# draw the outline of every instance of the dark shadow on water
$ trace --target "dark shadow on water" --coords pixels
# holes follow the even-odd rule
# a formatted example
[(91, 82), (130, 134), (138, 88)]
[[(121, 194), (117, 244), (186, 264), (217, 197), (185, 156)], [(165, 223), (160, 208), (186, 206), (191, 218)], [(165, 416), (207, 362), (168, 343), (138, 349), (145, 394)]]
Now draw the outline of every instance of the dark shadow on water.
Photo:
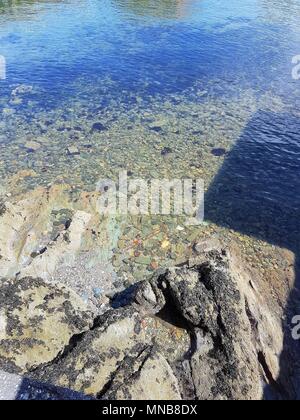
[(254, 237), (280, 247), (286, 248), (294, 252), (296, 256), (296, 284), (290, 294), (285, 311), (284, 332), (284, 346), (281, 356), (280, 365), (280, 375), (276, 383), (283, 392), (278, 392), (278, 387), (269, 386), (265, 391), (265, 398), (299, 398), (300, 383), (298, 384), (300, 373), (297, 359), (300, 355), (299, 342), (294, 341), (291, 336), (291, 321), (294, 315), (300, 314), (298, 285), (300, 280), (300, 255), (299, 251), (300, 231), (300, 119), (288, 114), (278, 114), (260, 111), (256, 113), (246, 127), (237, 143), (227, 157), (222, 167), (211, 186), (206, 196), (206, 219), (212, 221), (217, 224)]

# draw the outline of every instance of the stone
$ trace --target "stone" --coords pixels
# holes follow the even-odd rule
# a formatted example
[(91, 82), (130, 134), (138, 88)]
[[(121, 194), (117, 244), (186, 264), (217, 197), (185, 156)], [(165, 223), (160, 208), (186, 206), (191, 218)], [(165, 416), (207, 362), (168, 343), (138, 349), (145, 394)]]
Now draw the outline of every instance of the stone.
[(181, 400), (181, 396), (178, 381), (166, 359), (158, 352), (146, 350), (136, 359), (125, 362), (115, 377), (111, 389), (104, 395), (103, 399), (126, 400), (166, 400), (170, 401), (175, 400)]
[(161, 152), (162, 157), (163, 156), (166, 156), (174, 152), (173, 151), (170, 147), (164, 147)]
[(0, 295), (0, 368), (15, 373), (23, 373), (41, 364), (53, 361), (65, 348), (73, 336), (89, 329), (92, 322), (92, 316), (80, 299), (69, 289), (61, 285), (48, 284), (41, 279), (28, 277), (17, 280), (1, 280)]
[(151, 257), (150, 256), (140, 255), (135, 258), (135, 262), (138, 264), (145, 265), (150, 265), (151, 261)]
[(102, 297), (101, 296), (103, 292), (100, 288), (93, 288), (93, 293), (96, 298)]
[(143, 347), (145, 340), (145, 335), (140, 327), (141, 321), (141, 316), (132, 308), (125, 309), (107, 313), (99, 327), (87, 332), (81, 339), (73, 350), (62, 357), (51, 366), (42, 367), (34, 372), (34, 377), (45, 382), (49, 382), (55, 385), (64, 387), (90, 395), (97, 396), (103, 389), (116, 371), (121, 361), (127, 356), (137, 357)]
[(67, 149), (67, 154), (71, 156), (79, 155), (80, 153), (79, 149), (75, 146), (69, 146)]
[(168, 240), (164, 240), (163, 242), (162, 240), (161, 247), (162, 249), (166, 249), (170, 247), (170, 242)]
[[(82, 299), (65, 287), (57, 284), (50, 284), (39, 278), (27, 277), (13, 280), (3, 279), (0, 284), (0, 368), (16, 373), (23, 373), (32, 380), (67, 389), (100, 399), (136, 399), (250, 400), (261, 399), (267, 387), (280, 397), (291, 391), (288, 379), (284, 386), (276, 380), (280, 371), (280, 356), (283, 342), (282, 319), (270, 310), (251, 273), (246, 271), (232, 252), (204, 245), (202, 252), (185, 263), (165, 269), (159, 269), (148, 278), (120, 291), (108, 310), (99, 316), (91, 315)], [(84, 211), (77, 215), (75, 211), (69, 228), (71, 244), (76, 233), (72, 228), (83, 227)], [(62, 254), (68, 243), (60, 243), (57, 253)], [(47, 251), (33, 260), (44, 259)], [(82, 242), (80, 234), (75, 242)]]
[(92, 132), (100, 132), (105, 131), (108, 129), (102, 124), (103, 123), (97, 122), (93, 124), (92, 128)]
[(227, 152), (226, 153), (226, 149), (222, 148), (214, 148), (214, 150), (213, 148), (211, 152), (214, 156), (219, 157), (224, 156)]
[(34, 152), (40, 149), (41, 147), (40, 143), (33, 141), (29, 141), (25, 143), (25, 148), (30, 152)]
[(223, 248), (222, 247), (218, 239), (216, 238), (209, 238), (211, 239), (204, 240), (195, 244), (194, 245), (193, 249), (195, 253), (200, 254), (206, 253), (213, 250), (219, 249)]

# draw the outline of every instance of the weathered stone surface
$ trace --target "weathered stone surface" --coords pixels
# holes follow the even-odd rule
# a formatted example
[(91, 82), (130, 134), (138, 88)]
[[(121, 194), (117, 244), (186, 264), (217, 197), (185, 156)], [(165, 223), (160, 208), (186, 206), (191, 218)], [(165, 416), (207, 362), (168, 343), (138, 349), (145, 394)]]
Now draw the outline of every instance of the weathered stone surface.
[[(113, 284), (117, 279), (110, 257), (118, 239), (119, 228), (113, 219), (107, 218), (101, 218), (96, 209), (98, 193), (80, 193), (78, 200), (72, 199), (70, 187), (65, 185), (56, 185), (48, 188), (40, 187), (28, 193), (19, 196), (16, 200), (4, 196), (0, 201), (0, 277), (11, 278), (16, 276), (23, 277), (29, 276), (42, 278), (47, 281), (61, 282), (74, 290), (87, 301), (91, 309), (98, 314), (103, 313), (108, 306), (104, 299), (99, 299), (94, 296), (94, 288), (101, 288), (104, 296), (108, 291), (113, 292)], [(30, 172), (24, 172), (22, 177), (33, 176)]]
[(114, 378), (111, 388), (103, 397), (104, 399), (127, 400), (180, 400), (181, 398), (178, 381), (166, 359), (159, 353), (148, 347), (140, 356), (135, 359), (128, 357), (123, 363)]
[(262, 392), (257, 355), (252, 343), (251, 327), (247, 318), (245, 304), (234, 278), (230, 275), (227, 257), (220, 252), (214, 251), (207, 256), (207, 261), (198, 265), (177, 267), (168, 270), (160, 280), (165, 291), (165, 297), (169, 307), (176, 307), (181, 316), (188, 322), (190, 331), (194, 338), (193, 346), (194, 350), (189, 362), (192, 381), (197, 399), (252, 399), (261, 398)]
[(166, 302), (163, 292), (158, 288), (156, 282), (155, 278), (154, 281), (150, 281), (142, 282), (139, 286), (135, 295), (135, 300), (138, 304), (140, 309), (144, 310), (146, 313), (155, 314), (161, 310), (165, 306)]
[(33, 379), (105, 399), (199, 399), (222, 400), (261, 399), (264, 394), (264, 386), (271, 386), (276, 392), (282, 388), (276, 381), (279, 370), (279, 357), (282, 347), (282, 333), (280, 320), (270, 312), (254, 281), (240, 266), (237, 259), (222, 250), (211, 250), (180, 266), (157, 272), (152, 278), (138, 284), (128, 293), (123, 306), (110, 310), (92, 321), (78, 300), (65, 289), (45, 284), (42, 280), (29, 278), (13, 281), (3, 280), (0, 289), (1, 316), (0, 321), (0, 367), (26, 373)]
[(132, 308), (126, 308), (126, 309), (108, 313), (100, 326), (85, 334), (75, 347), (62, 357), (54, 364), (41, 369), (41, 371), (36, 371), (35, 376), (47, 382), (53, 383), (58, 386), (61, 386), (97, 396), (111, 379), (119, 364), (126, 356), (130, 355), (137, 356), (141, 350), (145, 345), (145, 333), (141, 328), (141, 316)]
[(17, 280), (0, 280), (0, 368), (18, 373), (27, 372), (41, 364), (53, 361), (63, 350), (73, 336), (89, 329), (92, 324), (92, 317), (81, 300), (72, 291), (65, 287), (46, 283), (42, 280), (28, 277)]

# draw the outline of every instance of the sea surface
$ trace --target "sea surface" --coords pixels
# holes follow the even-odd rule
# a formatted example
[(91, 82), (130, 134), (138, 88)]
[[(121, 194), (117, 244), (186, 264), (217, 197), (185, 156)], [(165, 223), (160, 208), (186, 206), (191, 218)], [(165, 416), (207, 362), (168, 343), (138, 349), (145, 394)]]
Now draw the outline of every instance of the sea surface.
[[(250, 263), (263, 266), (261, 270), (274, 269), (273, 250), (277, 247), (299, 252), (300, 214), (300, 79), (293, 78), (293, 57), (300, 55), (300, 0), (58, 0), (0, 1), (0, 54), (6, 61), (6, 78), (0, 81), (0, 173), (2, 189), (15, 174), (30, 170), (35, 176), (26, 176), (18, 186), (23, 192), (57, 183), (68, 183), (78, 192), (95, 190), (98, 181), (107, 178), (117, 180), (120, 171), (128, 171), (129, 178), (154, 179), (204, 179), (206, 192), (205, 220), (200, 226), (186, 227), (183, 221), (171, 216), (128, 220), (114, 255), (115, 268), (142, 277), (163, 262), (167, 265), (181, 260), (182, 256), (191, 253), (194, 242), (212, 236), (227, 241), (239, 241)], [(128, 244), (137, 239), (138, 250), (129, 249)]]

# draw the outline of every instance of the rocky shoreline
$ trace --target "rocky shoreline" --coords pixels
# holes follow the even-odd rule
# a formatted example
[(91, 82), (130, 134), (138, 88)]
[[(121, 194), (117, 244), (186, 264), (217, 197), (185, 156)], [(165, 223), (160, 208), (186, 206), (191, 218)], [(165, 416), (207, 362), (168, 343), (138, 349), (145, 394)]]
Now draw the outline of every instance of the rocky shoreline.
[(273, 398), (283, 398), (292, 392), (289, 383), (278, 383), (283, 336), (280, 319), (270, 310), (246, 271), (242, 271), (238, 258), (222, 249), (210, 249), (179, 266), (156, 272), (153, 276), (116, 295), (110, 302), (110, 309), (103, 314), (95, 317), (82, 300), (66, 286), (46, 282), (39, 278), (26, 277), (15, 280), (2, 280), (0, 287), (1, 316), (0, 341), (0, 369), (24, 376), (30, 380), (72, 390), (87, 396), (100, 399), (150, 399), (251, 400), (262, 399), (267, 395)]
[[(123, 220), (113, 217), (100, 217), (96, 210), (97, 192), (75, 194), (69, 185), (59, 184), (14, 195), (1, 189), (0, 219), (0, 373), (3, 377), (4, 389), (15, 389), (18, 383), (17, 399), (167, 399), (211, 400), (228, 399), (285, 399), (298, 397), (298, 344), (291, 339), (289, 304), (292, 291), (298, 295), (295, 286), (297, 264), (293, 253), (283, 248), (275, 255), (279, 262), (275, 269), (254, 270), (238, 243), (221, 241), (221, 236), (210, 234), (209, 227), (197, 227), (190, 231), (173, 221), (175, 236), (166, 227), (150, 220), (140, 221), (143, 231), (135, 220)], [(11, 191), (17, 190), (21, 180), (31, 175), (27, 172), (19, 174), (7, 183)], [(241, 239), (247, 251), (247, 242)], [(266, 260), (271, 264), (273, 255)], [(153, 254), (159, 256), (154, 262)]]

